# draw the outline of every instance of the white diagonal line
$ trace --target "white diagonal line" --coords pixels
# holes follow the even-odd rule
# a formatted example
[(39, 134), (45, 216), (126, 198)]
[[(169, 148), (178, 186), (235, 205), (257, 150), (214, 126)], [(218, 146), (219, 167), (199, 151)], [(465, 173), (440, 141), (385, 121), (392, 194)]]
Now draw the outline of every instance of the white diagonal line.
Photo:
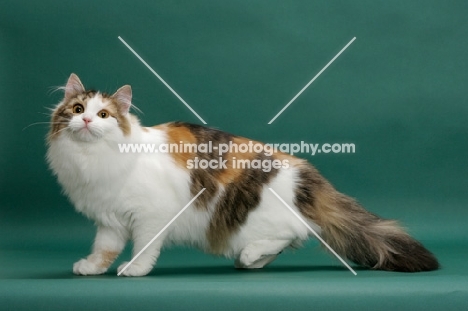
[(304, 225), (321, 241), (319, 242), (323, 243), (343, 264), (355, 275), (357, 275), (357, 273), (349, 266), (347, 262), (342, 259), (316, 232), (304, 221), (302, 217), (295, 212), (275, 191), (271, 188), (268, 189), (287, 207)]
[(131, 46), (127, 44), (125, 40), (119, 36), (118, 37), (118, 38), (135, 56), (153, 73), (170, 91), (199, 119), (203, 124), (207, 124), (186, 101), (168, 84), (166, 82), (158, 73), (154, 71), (138, 53), (134, 51), (132, 47)]
[(202, 188), (199, 193), (189, 201), (183, 209), (176, 214), (173, 218), (166, 226), (162, 228), (158, 234), (150, 240), (142, 250), (132, 258), (132, 259), (117, 275), (119, 276), (148, 248), (165, 230), (183, 213), (198, 197), (199, 196), (204, 192), (205, 188)]
[(278, 112), (276, 116), (271, 120), (267, 123), (269, 124), (273, 123), (275, 120), (277, 118), (307, 89), (330, 65), (351, 45), (356, 38), (355, 36), (338, 54), (336, 54), (334, 58), (316, 75), (315, 76), (309, 83), (300, 90), (300, 92), (296, 95), (284, 106), (282, 110)]

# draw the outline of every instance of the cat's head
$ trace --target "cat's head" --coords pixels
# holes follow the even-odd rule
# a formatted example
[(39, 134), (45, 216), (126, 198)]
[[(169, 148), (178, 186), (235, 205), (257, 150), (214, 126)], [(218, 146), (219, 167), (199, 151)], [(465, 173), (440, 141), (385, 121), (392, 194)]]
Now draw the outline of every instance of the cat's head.
[(64, 98), (54, 110), (52, 116), (49, 140), (53, 140), (61, 135), (69, 135), (71, 139), (86, 142), (94, 142), (102, 139), (106, 137), (114, 137), (116, 138), (129, 135), (131, 130), (129, 114), (129, 110), (131, 106), (132, 91), (130, 86), (126, 85), (117, 90), (112, 96), (107, 94), (85, 89), (78, 76), (72, 73), (69, 78), (64, 88), (65, 93)]

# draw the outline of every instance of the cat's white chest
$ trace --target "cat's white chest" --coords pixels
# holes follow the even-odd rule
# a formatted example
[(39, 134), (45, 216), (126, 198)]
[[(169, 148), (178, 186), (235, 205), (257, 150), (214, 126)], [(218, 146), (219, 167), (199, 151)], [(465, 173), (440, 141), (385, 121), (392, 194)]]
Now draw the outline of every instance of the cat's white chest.
[(187, 203), (190, 197), (189, 185), (190, 179), (189, 175), (175, 165), (169, 154), (124, 154), (104, 143), (99, 143), (88, 146), (63, 138), (52, 142), (49, 147), (48, 158), (50, 164), (65, 192), (72, 202), (77, 210), (95, 221), (109, 226), (118, 225), (125, 225), (131, 222), (132, 215), (141, 213), (164, 217), (174, 214)]
[(126, 182), (125, 174), (126, 174), (129, 158), (124, 156), (120, 156), (116, 153), (104, 143), (100, 143), (89, 146), (85, 146), (81, 143), (60, 138), (50, 144), (48, 152), (48, 159), (50, 164), (60, 183), (77, 210), (84, 213), (88, 216), (95, 218), (100, 214), (114, 210), (118, 210), (119, 206), (115, 203), (121, 200), (122, 190)]

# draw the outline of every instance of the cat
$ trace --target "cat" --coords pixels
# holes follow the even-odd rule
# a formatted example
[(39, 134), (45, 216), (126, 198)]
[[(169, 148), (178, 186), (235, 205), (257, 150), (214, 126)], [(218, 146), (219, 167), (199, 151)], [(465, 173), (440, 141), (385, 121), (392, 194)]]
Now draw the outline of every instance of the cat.
[[(438, 270), (439, 262), (422, 244), (411, 237), (393, 220), (384, 220), (362, 208), (355, 200), (339, 192), (311, 165), (305, 160), (276, 151), (272, 154), (231, 150), (223, 154), (195, 151), (147, 153), (120, 152), (119, 144), (144, 143), (160, 146), (171, 144), (211, 144), (214, 150), (224, 144), (236, 144), (261, 143), (207, 127), (180, 122), (173, 122), (145, 128), (129, 111), (132, 106), (132, 91), (129, 85), (123, 86), (112, 95), (85, 89), (77, 75), (71, 74), (64, 88), (64, 98), (53, 111), (48, 139), (47, 160), (60, 185), (77, 210), (96, 223), (97, 232), (91, 254), (73, 265), (73, 272), (78, 275), (104, 274), (130, 240), (134, 243), (133, 255), (138, 254), (148, 243), (193, 197), (200, 195), (130, 266), (124, 263), (118, 267), (118, 273), (127, 276), (145, 276), (152, 270), (164, 245), (183, 244), (199, 248), (206, 252), (235, 259), (235, 268), (258, 269), (270, 264), (285, 248), (298, 247), (311, 235), (304, 224), (299, 221), (268, 188), (272, 189), (290, 206), (340, 255), (362, 266), (373, 269), (410, 272)], [(260, 162), (277, 161), (270, 169), (259, 167), (233, 167), (234, 162), (240, 159)], [(223, 167), (193, 167), (193, 160), (223, 160)]]

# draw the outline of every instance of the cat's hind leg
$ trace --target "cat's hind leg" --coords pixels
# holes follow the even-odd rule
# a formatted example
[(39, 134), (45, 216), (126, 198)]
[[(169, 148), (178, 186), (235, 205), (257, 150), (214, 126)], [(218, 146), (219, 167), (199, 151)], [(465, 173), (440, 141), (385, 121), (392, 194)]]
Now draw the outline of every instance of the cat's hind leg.
[(283, 249), (291, 245), (292, 241), (288, 240), (259, 240), (249, 244), (243, 249), (238, 257), (235, 262), (235, 267), (239, 269), (258, 269), (262, 268), (272, 262)]

